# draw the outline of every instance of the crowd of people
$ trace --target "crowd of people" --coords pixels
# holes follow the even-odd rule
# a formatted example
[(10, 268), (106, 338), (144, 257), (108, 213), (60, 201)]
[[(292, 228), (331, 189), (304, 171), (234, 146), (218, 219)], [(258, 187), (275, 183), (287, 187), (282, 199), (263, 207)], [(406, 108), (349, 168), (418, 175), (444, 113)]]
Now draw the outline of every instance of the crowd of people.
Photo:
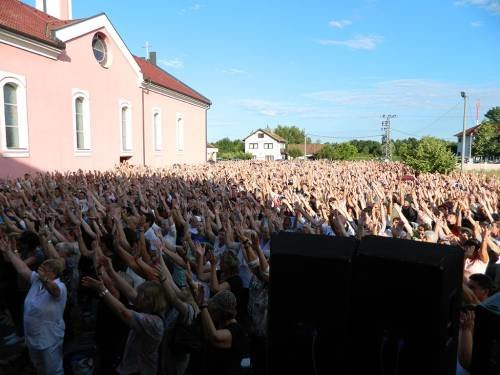
[[(0, 182), (0, 348), (2, 373), (18, 373), (23, 353), (27, 353), (37, 374), (179, 374), (263, 374), (266, 366), (268, 295), (272, 234), (281, 231), (356, 237), (374, 235), (461, 246), (464, 251), (464, 304), (474, 306), (496, 292), (500, 276), (500, 219), (500, 186), (498, 178), (477, 174), (417, 174), (400, 163), (315, 161), (283, 162), (240, 161), (190, 166), (172, 166), (159, 171), (125, 164), (109, 172), (38, 173)], [(469, 309), (461, 314), (459, 361), (464, 372), (470, 365), (474, 311)]]

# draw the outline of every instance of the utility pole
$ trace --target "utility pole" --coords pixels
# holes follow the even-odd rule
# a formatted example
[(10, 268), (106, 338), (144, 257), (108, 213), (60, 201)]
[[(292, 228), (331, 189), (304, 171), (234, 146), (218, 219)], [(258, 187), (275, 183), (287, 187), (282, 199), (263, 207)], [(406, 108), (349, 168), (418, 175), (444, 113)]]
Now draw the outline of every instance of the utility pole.
[(461, 163), (461, 173), (463, 173), (464, 167), (465, 157), (465, 153), (466, 133), (466, 109), (467, 97), (466, 93), (462, 91), (461, 96), (464, 100), (463, 122), (462, 142)]
[(381, 116), (383, 117), (382, 125), (381, 129), (383, 133), (382, 138), (382, 143), (385, 156), (386, 160), (392, 160), (391, 136), (391, 119), (397, 117), (397, 115), (391, 114), (385, 115), (385, 114)]
[(304, 160), (307, 160), (307, 135), (305, 131), (305, 129), (303, 130), (304, 132)]

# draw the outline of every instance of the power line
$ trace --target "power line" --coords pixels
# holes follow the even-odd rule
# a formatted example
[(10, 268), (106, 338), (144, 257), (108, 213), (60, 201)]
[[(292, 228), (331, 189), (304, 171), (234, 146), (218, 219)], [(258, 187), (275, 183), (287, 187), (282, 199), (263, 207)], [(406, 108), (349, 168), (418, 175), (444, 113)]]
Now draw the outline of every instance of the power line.
[(422, 128), (421, 129), (416, 131), (416, 133), (421, 134), (423, 130), (427, 129), (428, 128), (436, 123), (442, 119), (449, 113), (458, 107), (461, 103), (457, 103), (440, 116), (431, 122), (427, 125), (426, 125)]
[(361, 136), (330, 136), (320, 135), (308, 133), (307, 132), (307, 136), (317, 137), (319, 138), (338, 139), (353, 139), (372, 138), (378, 138), (382, 136), (379, 134), (375, 135)]

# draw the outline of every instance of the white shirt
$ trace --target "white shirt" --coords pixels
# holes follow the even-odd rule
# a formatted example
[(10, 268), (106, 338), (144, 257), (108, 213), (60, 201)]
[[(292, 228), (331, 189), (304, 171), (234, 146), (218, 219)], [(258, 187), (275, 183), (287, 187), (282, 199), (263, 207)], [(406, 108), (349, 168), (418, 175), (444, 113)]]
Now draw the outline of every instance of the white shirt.
[(485, 274), (488, 265), (489, 264), (479, 259), (473, 260), (467, 259), (465, 260), (464, 273), (464, 277), (469, 280), (470, 275), (478, 273), (483, 274)]
[(56, 284), (60, 291), (59, 297), (52, 296), (42, 283), (38, 274), (33, 271), (31, 275), (31, 286), (24, 302), (24, 325), (26, 344), (31, 349), (42, 350), (61, 342), (64, 340), (65, 325), (63, 315), (67, 298), (67, 293), (66, 286), (58, 278), (52, 281)]

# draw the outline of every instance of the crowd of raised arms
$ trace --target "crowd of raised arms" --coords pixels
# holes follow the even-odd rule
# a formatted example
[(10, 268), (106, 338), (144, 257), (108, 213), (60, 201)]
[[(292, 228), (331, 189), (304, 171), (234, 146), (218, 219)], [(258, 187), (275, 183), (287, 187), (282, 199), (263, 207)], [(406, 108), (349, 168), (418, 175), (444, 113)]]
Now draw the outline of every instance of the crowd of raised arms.
[[(266, 363), (268, 290), (272, 234), (281, 231), (356, 237), (374, 235), (461, 246), (464, 251), (464, 302), (476, 305), (495, 292), (500, 275), (498, 256), (500, 235), (500, 184), (498, 178), (477, 174), (417, 174), (400, 163), (311, 161), (305, 162), (271, 162), (242, 161), (188, 166), (174, 166), (159, 170), (123, 165), (109, 172), (39, 173), (0, 182), (0, 286), (0, 315), (9, 318), (16, 329), (10, 336), (23, 338), (32, 363), (39, 374), (80, 373), (83, 359), (98, 374), (238, 374), (245, 370), (256, 375), (262, 373)], [(459, 361), (466, 370), (470, 363), (473, 323), (473, 311), (461, 314)]]

